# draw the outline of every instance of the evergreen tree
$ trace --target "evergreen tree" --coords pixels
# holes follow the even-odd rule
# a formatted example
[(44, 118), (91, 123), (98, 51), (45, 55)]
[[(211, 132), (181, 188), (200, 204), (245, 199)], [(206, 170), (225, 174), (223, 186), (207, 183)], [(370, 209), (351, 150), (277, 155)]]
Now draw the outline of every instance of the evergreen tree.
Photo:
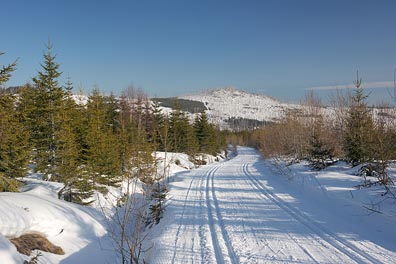
[[(68, 89), (65, 97), (62, 103), (59, 120), (61, 121), (60, 130), (56, 131), (57, 146), (56, 167), (55, 171), (59, 178), (65, 185), (63, 189), (59, 192), (59, 198), (63, 198), (64, 200), (83, 204), (91, 202), (87, 199), (92, 196), (93, 192), (92, 186), (89, 182), (89, 177), (82, 163), (80, 139), (79, 134), (80, 125), (81, 123), (78, 106), (72, 98), (71, 89)], [(68, 81), (68, 86), (72, 85), (70, 79)]]
[(71, 97), (71, 95), (67, 94), (62, 102), (59, 113), (57, 113), (56, 119), (60, 121), (59, 130), (55, 131), (56, 144), (57, 148), (57, 153), (55, 162), (57, 165), (54, 170), (59, 177), (62, 182), (68, 182), (68, 179), (73, 178), (77, 169), (79, 165), (79, 149), (77, 141), (77, 136), (75, 130), (76, 124), (75, 120), (77, 117), (77, 105)]
[[(33, 106), (29, 115), (29, 119), (31, 123), (32, 135), (32, 140), (35, 146), (35, 150), (36, 154), (35, 159), (37, 165), (36, 169), (44, 173), (47, 177), (56, 176), (57, 137), (56, 132), (60, 130), (61, 126), (60, 113), (62, 104), (65, 94), (63, 90), (59, 85), (58, 80), (61, 74), (59, 71), (59, 64), (55, 62), (56, 56), (52, 55), (51, 51), (52, 47), (50, 43), (47, 44), (47, 52), (43, 55), (45, 63), (41, 64), (42, 71), (39, 71), (37, 77), (33, 78), (34, 85), (33, 102)], [(56, 178), (52, 180), (60, 180)]]
[(153, 119), (152, 124), (152, 140), (151, 140), (155, 145), (156, 150), (163, 151), (167, 152), (168, 148), (168, 141), (169, 125), (169, 121), (167, 117), (163, 114), (158, 101), (153, 99), (152, 110)]
[(215, 154), (217, 151), (217, 147), (215, 141), (215, 134), (213, 126), (209, 123), (206, 113), (203, 110), (196, 118), (194, 124), (195, 133), (198, 140), (199, 146), (199, 150), (204, 153), (206, 153)]
[(131, 114), (131, 108), (125, 95), (120, 97), (119, 104), (120, 111), (119, 112), (119, 134), (120, 146), (119, 153), (121, 165), (121, 171), (123, 176), (130, 176), (127, 175), (131, 168), (130, 165), (131, 154), (132, 152), (131, 148), (133, 140), (133, 134), (132, 130), (134, 130), (133, 122)]
[(100, 95), (99, 91), (95, 89), (89, 98), (87, 106), (87, 132), (86, 136), (87, 150), (86, 162), (89, 173), (92, 186), (97, 189), (104, 189), (99, 185), (116, 186), (121, 181), (121, 165), (119, 153), (119, 141), (116, 134), (114, 132), (112, 124), (109, 124), (108, 114), (109, 107), (106, 103), (106, 98)]
[(363, 92), (361, 85), (362, 81), (357, 75), (357, 78), (354, 82), (355, 86), (355, 93), (352, 99), (352, 103), (349, 110), (346, 122), (346, 127), (344, 145), (347, 160), (354, 166), (358, 164), (370, 161), (371, 153), (373, 149), (373, 135), (374, 123), (370, 112), (365, 101), (367, 97)]
[(25, 176), (27, 166), (30, 156), (30, 149), (28, 141), (29, 133), (23, 126), (21, 113), (15, 108), (15, 97), (9, 94), (0, 93), (0, 191), (17, 191), (17, 183), (16, 178)]
[[(14, 96), (4, 93), (4, 91), (0, 91), (0, 191), (17, 191), (18, 183), (15, 178), (24, 176), (29, 157), (28, 131), (24, 129), (22, 121), (22, 113), (15, 108), (16, 100)], [(16, 62), (0, 68), (0, 88), (11, 77), (11, 73), (16, 69)], [(1, 56), (4, 53), (0, 53)]]
[[(12, 72), (15, 71), (16, 67), (16, 61), (12, 63), (2, 67), (0, 70), (0, 87), (10, 79), (11, 75)], [(4, 54), (3, 52), (0, 52), (0, 56)]]
[(73, 84), (71, 80), (70, 76), (68, 76), (64, 88), (67, 94), (68, 93), (70, 95), (72, 95), (72, 91), (74, 87), (73, 88)]
[(158, 182), (154, 184), (153, 184), (150, 197), (151, 201), (151, 203), (149, 207), (149, 214), (145, 221), (146, 226), (151, 227), (159, 223), (163, 216), (164, 210), (165, 212), (165, 204), (168, 191), (166, 184), (163, 182)]
[(144, 99), (143, 110), (143, 125), (145, 130), (147, 142), (151, 144), (156, 145), (156, 143), (154, 139), (155, 130), (154, 125), (154, 116), (152, 104), (151, 100), (146, 96)]
[(170, 118), (169, 125), (169, 139), (170, 151), (177, 152), (182, 152), (193, 155), (197, 153), (198, 149), (198, 144), (196, 136), (193, 128), (184, 112), (177, 108), (172, 111)]
[(106, 110), (105, 117), (105, 122), (112, 130), (114, 135), (115, 134), (119, 131), (119, 104), (118, 99), (113, 95), (115, 94), (111, 93), (110, 96), (105, 96), (103, 97), (104, 101), (104, 105)]
[(311, 136), (309, 143), (308, 152), (308, 158), (311, 167), (317, 170), (323, 169), (327, 166), (334, 156), (334, 147), (332, 143), (329, 138), (329, 136), (325, 129), (323, 121), (323, 117), (320, 115), (315, 118), (313, 125)]

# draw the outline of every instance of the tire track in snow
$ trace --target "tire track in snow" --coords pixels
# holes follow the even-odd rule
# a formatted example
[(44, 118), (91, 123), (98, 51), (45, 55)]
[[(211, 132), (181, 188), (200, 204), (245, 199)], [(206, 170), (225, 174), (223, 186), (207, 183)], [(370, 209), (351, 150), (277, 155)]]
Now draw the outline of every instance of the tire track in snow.
[[(200, 242), (201, 262), (202, 263), (206, 262), (205, 261), (205, 257), (206, 241), (204, 226), (203, 224), (200, 224), (198, 229), (198, 233)], [(204, 219), (203, 215), (205, 214), (204, 211), (204, 178), (206, 178), (202, 175), (200, 178), (199, 189), (200, 196), (199, 201), (199, 205), (200, 211), (199, 209), (199, 214), (202, 219)]]
[(381, 263), (381, 260), (379, 260), (361, 250), (351, 243), (327, 230), (322, 226), (307, 216), (289, 205), (278, 196), (261, 183), (258, 179), (255, 178), (253, 174), (249, 171), (248, 164), (245, 164), (243, 168), (246, 175), (256, 188), (260, 190), (261, 193), (271, 200), (281, 208), (293, 218), (308, 228), (317, 235), (340, 252), (347, 256), (354, 261), (358, 263)]
[[(292, 241), (294, 241), (295, 245), (303, 251), (312, 261), (312, 263), (318, 264), (319, 263), (320, 263), (309, 251), (308, 249), (301, 245), (301, 243), (294, 237), (289, 233), (286, 233), (287, 237)], [(270, 250), (273, 253), (272, 258), (275, 258), (278, 254), (282, 254), (286, 257), (288, 256), (282, 252), (282, 248), (276, 251), (271, 247), (269, 242), (267, 240), (265, 243), (266, 245)], [(246, 169), (248, 165), (249, 164), (245, 163), (241, 166), (241, 175), (247, 175), (246, 170)], [(262, 195), (261, 189), (258, 188), (260, 194)], [(250, 185), (252, 186), (252, 182), (249, 178)]]
[[(225, 256), (228, 256), (231, 263), (235, 264), (239, 263), (234, 250), (232, 246), (223, 221), (220, 210), (219, 205), (215, 192), (214, 180), (214, 176), (216, 172), (220, 167), (219, 165), (210, 169), (206, 175), (206, 185), (205, 189), (206, 193), (206, 202), (208, 213), (208, 222), (211, 235), (212, 239), (213, 247), (216, 259), (216, 263), (226, 263), (224, 257), (224, 255), (221, 248), (220, 243), (224, 244), (227, 249), (227, 254)], [(217, 233), (216, 227), (217, 225), (221, 231)], [(211, 199), (213, 201), (214, 212), (212, 208)], [(221, 236), (219, 239), (219, 233)]]
[(176, 253), (177, 255), (178, 249), (177, 251), (178, 247), (179, 237), (183, 226), (185, 229), (185, 225), (183, 225), (183, 222), (186, 209), (189, 196), (193, 182), (197, 179), (194, 176), (192, 180), (191, 180), (184, 200), (182, 212), (179, 222), (178, 227), (176, 234), (174, 243), (174, 247), (172, 259), (172, 263), (175, 263)]
[[(215, 191), (214, 180), (214, 176), (216, 171), (212, 173), (211, 178), (211, 187), (213, 202), (214, 200), (215, 209), (217, 217), (221, 231), (221, 233), (227, 248), (229, 258), (233, 264), (239, 263), (238, 258), (237, 258), (234, 250), (231, 244), (230, 239), (226, 230), (223, 219), (221, 214), (218, 200)], [(217, 167), (220, 168), (220, 166)]]
[[(244, 237), (244, 243), (248, 243), (246, 237), (248, 237), (248, 234), (251, 234), (257, 246), (258, 245), (264, 245), (264, 248), (267, 248), (273, 255), (271, 256), (275, 256), (280, 253), (281, 253), (281, 249), (280, 249), (276, 251), (272, 246), (266, 237), (264, 237), (260, 239), (258, 239), (257, 233), (253, 226), (249, 227), (248, 231), (245, 225), (243, 220), (242, 225), (243, 231), (246, 235)], [(240, 256), (245, 255), (247, 259), (251, 260), (252, 258), (257, 264), (258, 262), (257, 256), (256, 256), (248, 249), (247, 251), (241, 252)], [(239, 202), (237, 202), (240, 209), (241, 210), (247, 215), (248, 215), (248, 210)], [(238, 166), (238, 170), (237, 171), (238, 175), (245, 175), (244, 171), (243, 166)], [(261, 193), (257, 193), (257, 199), (261, 199)], [(249, 181), (246, 182), (250, 183)]]

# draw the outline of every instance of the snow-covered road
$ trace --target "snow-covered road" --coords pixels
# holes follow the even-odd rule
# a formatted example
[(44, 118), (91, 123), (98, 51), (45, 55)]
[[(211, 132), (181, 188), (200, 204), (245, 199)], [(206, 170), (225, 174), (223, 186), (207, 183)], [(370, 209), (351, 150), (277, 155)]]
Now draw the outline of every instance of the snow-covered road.
[(331, 199), (317, 200), (303, 191), (289, 190), (290, 186), (271, 170), (270, 166), (255, 150), (248, 148), (239, 148), (237, 157), (225, 162), (206, 166), (176, 176), (171, 184), (170, 199), (165, 217), (152, 233), (154, 237), (151, 241), (151, 248), (147, 253), (148, 263), (395, 263), (396, 254), (370, 240), (370, 236), (360, 234), (363, 225), (350, 222), (353, 217), (342, 216), (351, 210), (336, 201), (334, 206), (329, 206)]

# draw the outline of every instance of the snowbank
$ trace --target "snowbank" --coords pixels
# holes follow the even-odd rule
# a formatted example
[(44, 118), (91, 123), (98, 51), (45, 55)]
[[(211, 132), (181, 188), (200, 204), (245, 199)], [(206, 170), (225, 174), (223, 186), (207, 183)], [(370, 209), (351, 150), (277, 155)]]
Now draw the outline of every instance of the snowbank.
[[(0, 193), (0, 264), (7, 263), (7, 264), (20, 263), (31, 258), (18, 253), (15, 247), (7, 238), (16, 237), (26, 233), (39, 233), (45, 236), (54, 244), (61, 247), (65, 251), (65, 255), (59, 255), (43, 252), (39, 259), (39, 263), (60, 263), (64, 264), (71, 263), (114, 263), (118, 257), (114, 249), (110, 228), (111, 224), (105, 218), (105, 214), (109, 216), (120, 198), (127, 188), (134, 188), (131, 192), (143, 193), (143, 184), (136, 180), (129, 185), (124, 181), (119, 188), (110, 187), (106, 195), (95, 193), (95, 202), (88, 206), (83, 206), (58, 199), (58, 193), (64, 184), (40, 180), (40, 175), (31, 173), (28, 177), (22, 179), (27, 184), (21, 188), (22, 193)], [(180, 172), (190, 170), (196, 167), (190, 160), (188, 154), (156, 152), (155, 156), (158, 166), (157, 175), (165, 179), (174, 181), (174, 175)], [(204, 155), (200, 158), (208, 163), (214, 162), (220, 158), (209, 155)]]
[[(25, 233), (38, 232), (44, 235), (53, 243), (63, 248), (65, 255), (56, 255), (43, 252), (43, 256), (39, 258), (43, 263), (57, 263), (64, 259), (66, 261), (61, 263), (74, 263), (67, 261), (74, 254), (89, 255), (92, 261), (87, 263), (94, 263), (100, 259), (98, 263), (102, 261), (108, 253), (103, 251), (100, 246), (100, 238), (104, 238), (103, 243), (109, 247), (108, 241), (105, 241), (106, 230), (104, 225), (100, 222), (103, 217), (94, 209), (63, 201), (56, 198), (50, 188), (46, 188), (36, 182), (31, 189), (23, 193), (0, 193), (0, 263), (16, 263), (20, 264), (22, 258), (27, 259), (27, 257), (20, 255), (6, 237), (16, 237)], [(88, 252), (83, 252), (84, 248), (92, 244), (96, 244), (96, 246), (91, 248)], [(46, 182), (47, 187), (57, 189), (57, 184), (52, 185), (48, 182)]]

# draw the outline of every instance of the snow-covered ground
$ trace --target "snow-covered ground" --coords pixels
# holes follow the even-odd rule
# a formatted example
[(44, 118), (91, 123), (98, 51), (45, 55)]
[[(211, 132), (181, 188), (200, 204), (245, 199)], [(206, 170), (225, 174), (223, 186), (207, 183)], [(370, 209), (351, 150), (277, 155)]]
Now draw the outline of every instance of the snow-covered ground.
[(103, 220), (103, 215), (93, 208), (70, 203), (57, 199), (56, 194), (57, 184), (54, 184), (37, 180), (35, 183), (31, 183), (32, 188), (26, 192), (18, 193), (0, 193), (0, 263), (23, 263), (23, 259), (28, 260), (29, 258), (18, 253), (15, 248), (5, 237), (16, 237), (26, 233), (40, 233), (47, 237), (52, 243), (63, 248), (65, 255), (59, 255), (43, 252), (39, 263), (99, 263), (94, 260), (110, 261), (115, 257), (109, 240), (106, 236), (106, 226)]
[(352, 187), (362, 182), (360, 177), (351, 175), (347, 167), (340, 165), (318, 173), (308, 171), (306, 166), (299, 164), (289, 170), (292, 175), (285, 177), (277, 173), (269, 162), (262, 159), (259, 153), (250, 148), (239, 148), (238, 156), (226, 162), (207, 166), (188, 172), (177, 175), (171, 185), (170, 200), (165, 217), (153, 232), (151, 243), (152, 249), (146, 256), (149, 263), (396, 263), (396, 222), (395, 213), (396, 199), (391, 199), (383, 204), (383, 214), (371, 211), (364, 207), (370, 206), (369, 201), (375, 202), (382, 197), (377, 190), (357, 189)]
[[(57, 255), (45, 252), (40, 252), (39, 263), (58, 263), (67, 264), (82, 263), (86, 264), (109, 263), (121, 263), (119, 254), (115, 250), (114, 240), (112, 232), (114, 228), (108, 219), (114, 211), (118, 199), (127, 188), (136, 187), (134, 191), (142, 193), (142, 185), (139, 181), (129, 185), (124, 181), (119, 188), (109, 187), (109, 193), (105, 196), (99, 193), (95, 194), (95, 201), (89, 206), (83, 206), (63, 201), (58, 199), (58, 193), (64, 184), (41, 180), (41, 174), (30, 173), (28, 177), (24, 178), (25, 185), (21, 188), (21, 193), (0, 193), (0, 264), (20, 264), (36, 255), (36, 251), (29, 257), (18, 253), (8, 239), (28, 233), (39, 233), (43, 235), (50, 241), (64, 250), (65, 255)], [(162, 174), (170, 180), (175, 173), (192, 169), (195, 167), (186, 154), (157, 152), (155, 156), (158, 163), (158, 174)], [(216, 157), (205, 155), (201, 158), (208, 163), (214, 162)]]
[[(357, 189), (353, 187), (362, 183), (361, 177), (353, 175), (355, 170), (341, 163), (320, 172), (310, 171), (304, 163), (295, 164), (281, 174), (268, 160), (264, 160), (258, 152), (250, 148), (240, 147), (237, 155), (229, 160), (195, 168), (186, 155), (174, 153), (158, 153), (157, 158), (170, 161), (169, 166), (160, 166), (159, 170), (164, 170), (169, 184), (169, 192), (165, 215), (159, 224), (145, 231), (148, 236), (144, 242), (142, 256), (147, 263), (396, 263), (396, 199), (390, 196), (380, 196), (384, 192), (381, 187)], [(17, 236), (27, 232), (38, 232), (45, 235), (50, 241), (64, 249), (66, 255), (57, 255), (43, 252), (38, 263), (120, 263), (109, 236), (108, 225), (101, 211), (93, 207), (86, 207), (58, 200), (56, 193), (62, 185), (28, 178), (28, 184), (22, 193), (0, 193), (0, 263), (21, 263), (29, 258), (18, 253), (7, 237)]]

